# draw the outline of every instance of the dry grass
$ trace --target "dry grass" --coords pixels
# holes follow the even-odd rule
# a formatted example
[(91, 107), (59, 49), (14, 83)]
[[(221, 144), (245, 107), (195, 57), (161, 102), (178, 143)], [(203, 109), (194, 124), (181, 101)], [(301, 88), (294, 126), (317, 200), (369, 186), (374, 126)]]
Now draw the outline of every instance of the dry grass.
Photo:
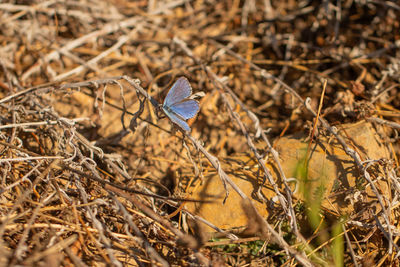
[[(0, 3), (0, 120), (1, 181), (0, 185), (0, 265), (71, 266), (194, 265), (313, 265), (396, 266), (400, 250), (398, 246), (399, 153), (400, 103), (399, 85), (400, 77), (400, 6), (394, 1), (258, 1), (254, 0), (196, 1), (92, 1), (9, 1)], [(332, 213), (293, 197), (289, 183), (291, 175), (282, 172), (280, 158), (274, 149), (272, 140), (298, 132), (310, 132), (310, 144), (318, 141), (319, 135), (325, 135), (335, 140), (351, 159), (358, 174), (353, 201), (364, 207), (361, 212)], [(250, 222), (245, 230), (239, 233), (216, 227), (182, 207), (185, 201), (194, 201), (188, 188), (203, 181), (211, 171), (218, 174), (230, 194), (238, 193)], [(200, 100), (201, 110), (196, 118), (190, 121), (192, 133), (177, 131), (161, 113), (158, 107), (170, 86), (180, 75), (190, 79), (194, 93), (204, 92)], [(228, 163), (242, 153), (257, 166), (247, 172), (275, 191), (276, 198), (257, 200), (276, 205), (268, 219), (262, 218), (244, 193), (230, 178), (238, 171)], [(384, 127), (380, 137), (391, 157), (366, 159), (332, 126), (364, 120)], [(376, 197), (376, 206), (361, 197), (368, 186)], [(215, 230), (223, 233), (218, 241), (209, 239), (205, 233)], [(274, 177), (265, 161), (271, 161), (280, 173), (280, 178)], [(390, 189), (384, 192), (375, 187), (377, 179), (386, 183)], [(238, 162), (242, 171), (247, 162)]]

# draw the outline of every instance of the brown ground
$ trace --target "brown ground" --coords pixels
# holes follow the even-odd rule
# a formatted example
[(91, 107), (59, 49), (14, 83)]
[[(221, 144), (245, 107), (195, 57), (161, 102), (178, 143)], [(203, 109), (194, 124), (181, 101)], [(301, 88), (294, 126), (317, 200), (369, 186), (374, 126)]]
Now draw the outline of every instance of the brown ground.
[[(399, 180), (400, 76), (400, 6), (396, 1), (279, 1), (261, 0), (189, 1), (183, 0), (115, 1), (76, 0), (72, 1), (1, 1), (0, 6), (0, 167), (0, 265), (49, 266), (138, 266), (156, 265), (189, 266), (279, 266), (283, 265), (398, 266), (399, 209), (400, 185)], [(200, 106), (199, 114), (188, 122), (193, 131), (184, 133), (167, 119), (159, 107), (172, 84), (182, 75), (189, 80)]]

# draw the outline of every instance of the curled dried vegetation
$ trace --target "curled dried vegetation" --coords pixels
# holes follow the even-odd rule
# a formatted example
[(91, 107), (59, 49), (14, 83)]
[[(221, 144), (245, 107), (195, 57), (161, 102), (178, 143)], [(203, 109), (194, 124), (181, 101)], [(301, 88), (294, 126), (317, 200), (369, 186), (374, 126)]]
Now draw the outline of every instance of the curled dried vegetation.
[[(0, 193), (0, 265), (37, 265), (41, 263), (84, 266), (104, 263), (119, 266), (155, 263), (159, 265), (280, 264), (292, 261), (307, 266), (339, 263), (398, 265), (398, 201), (400, 188), (398, 168), (399, 90), (400, 7), (392, 1), (297, 2), (293, 1), (85, 1), (38, 1), (32, 6), (16, 0), (0, 4), (0, 64), (0, 119), (1, 182)], [(305, 130), (304, 126), (309, 126), (311, 144), (318, 143), (319, 135), (335, 142), (353, 165), (355, 190), (345, 200), (363, 209), (330, 210), (323, 206), (316, 206), (292, 192), (292, 173), (287, 173), (271, 139)], [(249, 222), (245, 230), (238, 232), (222, 229), (184, 207), (185, 202), (193, 200), (192, 191), (211, 174), (217, 174), (226, 190), (225, 201), (237, 193)], [(191, 124), (192, 134), (169, 131), (169, 121), (158, 117), (157, 105), (178, 76), (187, 76), (196, 92), (203, 91), (206, 95), (200, 100), (201, 112)], [(369, 158), (360, 157), (360, 151), (332, 125), (362, 121), (379, 126), (379, 139), (389, 152), (389, 157)], [(250, 177), (256, 180), (254, 194), (248, 195), (232, 181), (231, 176)], [(266, 221), (248, 198), (255, 199), (271, 209)], [(264, 186), (274, 193), (274, 197), (266, 198), (259, 189)], [(208, 234), (214, 230), (220, 233), (219, 240), (212, 243)], [(299, 179), (308, 172), (299, 162)], [(376, 187), (377, 181), (386, 185), (386, 192)], [(325, 96), (320, 102), (323, 87)]]

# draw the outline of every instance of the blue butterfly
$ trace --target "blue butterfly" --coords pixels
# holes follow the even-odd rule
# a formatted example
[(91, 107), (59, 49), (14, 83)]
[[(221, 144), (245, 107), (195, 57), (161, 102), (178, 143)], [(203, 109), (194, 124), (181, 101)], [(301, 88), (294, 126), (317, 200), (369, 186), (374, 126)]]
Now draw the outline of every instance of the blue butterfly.
[(189, 126), (186, 122), (186, 120), (192, 118), (198, 113), (199, 109), (199, 105), (198, 101), (189, 98), (192, 93), (192, 89), (188, 80), (184, 77), (180, 77), (174, 84), (169, 91), (163, 103), (162, 108), (165, 113), (170, 119), (174, 123), (181, 127), (184, 130), (188, 132), (191, 130)]

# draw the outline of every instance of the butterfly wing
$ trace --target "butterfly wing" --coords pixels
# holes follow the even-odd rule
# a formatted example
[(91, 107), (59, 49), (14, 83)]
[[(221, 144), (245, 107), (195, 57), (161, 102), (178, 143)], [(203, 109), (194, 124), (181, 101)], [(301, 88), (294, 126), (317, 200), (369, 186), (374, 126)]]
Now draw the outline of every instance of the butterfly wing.
[(184, 130), (188, 132), (191, 130), (189, 126), (185, 121), (180, 118), (173, 112), (172, 111), (165, 108), (163, 109), (165, 113), (171, 120), (173, 122), (179, 126)]
[(192, 91), (189, 81), (184, 77), (180, 77), (174, 84), (169, 91), (166, 97), (165, 98), (163, 105), (164, 107), (168, 107), (180, 102), (191, 95)]
[(170, 111), (171, 111), (184, 119), (189, 119), (193, 117), (198, 113), (199, 109), (199, 105), (197, 101), (192, 99), (186, 99), (182, 101), (173, 105), (169, 106)]

